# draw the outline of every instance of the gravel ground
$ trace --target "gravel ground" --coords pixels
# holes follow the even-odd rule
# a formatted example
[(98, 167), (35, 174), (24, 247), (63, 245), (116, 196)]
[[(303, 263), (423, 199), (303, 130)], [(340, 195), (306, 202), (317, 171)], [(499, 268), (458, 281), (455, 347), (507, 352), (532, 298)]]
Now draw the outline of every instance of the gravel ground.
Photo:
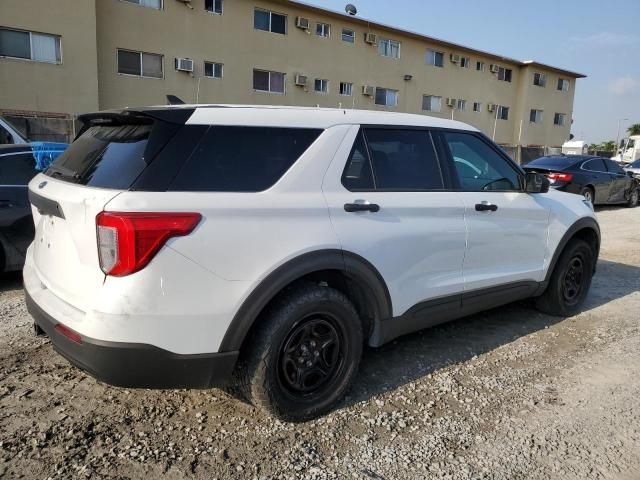
[(530, 479), (567, 478), (640, 479), (640, 209), (611, 208), (598, 211), (603, 233), (603, 245), (597, 273), (583, 313), (565, 320), (537, 313), (525, 301), (402, 338), (380, 349), (367, 351), (356, 383), (342, 407), (320, 420), (298, 425), (280, 423), (221, 391), (168, 391), (124, 390), (103, 385), (73, 367), (53, 351), (47, 340), (33, 337), (18, 275), (0, 279), (0, 478), (133, 478), (272, 479), (362, 479), (367, 480), (441, 478), (456, 479)]

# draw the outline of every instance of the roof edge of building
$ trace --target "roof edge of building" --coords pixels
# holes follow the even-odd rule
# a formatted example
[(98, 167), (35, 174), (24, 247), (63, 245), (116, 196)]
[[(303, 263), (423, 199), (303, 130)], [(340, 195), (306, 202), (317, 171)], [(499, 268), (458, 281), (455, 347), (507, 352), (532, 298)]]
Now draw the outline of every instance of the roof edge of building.
[(298, 0), (274, 0), (283, 4), (292, 4), (303, 9), (331, 16), (335, 18), (347, 19), (350, 21), (364, 25), (368, 28), (373, 27), (381, 29), (422, 40), (424, 40), (458, 50), (478, 54), (501, 61), (509, 62), (521, 67), (530, 66), (538, 66), (575, 78), (586, 78), (585, 74), (579, 73), (532, 60), (524, 61), (519, 60), (506, 56), (481, 50), (423, 34), (359, 17), (353, 16), (334, 10), (325, 8)]

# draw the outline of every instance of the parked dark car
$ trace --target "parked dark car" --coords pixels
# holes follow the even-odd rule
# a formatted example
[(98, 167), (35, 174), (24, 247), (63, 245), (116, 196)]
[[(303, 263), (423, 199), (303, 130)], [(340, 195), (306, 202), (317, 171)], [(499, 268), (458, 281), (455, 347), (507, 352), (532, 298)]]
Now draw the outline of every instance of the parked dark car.
[(26, 251), (34, 236), (34, 227), (28, 195), (27, 184), (38, 172), (47, 168), (51, 162), (66, 149), (67, 144), (46, 142), (36, 142), (28, 144), (0, 145), (0, 272), (20, 270), (23, 264)]
[(631, 174), (626, 172), (615, 162), (609, 159), (593, 156), (571, 155), (559, 155), (555, 156), (547, 156), (536, 159), (523, 166), (526, 171), (545, 174), (551, 182), (551, 187), (563, 191), (582, 195), (593, 204), (625, 204), (630, 207), (637, 206), (640, 193), (640, 181)]

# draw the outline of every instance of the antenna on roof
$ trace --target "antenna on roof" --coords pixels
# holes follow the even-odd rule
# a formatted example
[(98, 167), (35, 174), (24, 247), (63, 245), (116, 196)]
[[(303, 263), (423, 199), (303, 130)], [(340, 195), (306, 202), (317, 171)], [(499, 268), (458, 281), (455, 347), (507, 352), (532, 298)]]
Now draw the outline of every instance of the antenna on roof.
[(185, 104), (185, 102), (183, 100), (178, 97), (174, 95), (166, 95), (167, 101), (169, 105), (176, 105)]
[(345, 12), (349, 15), (354, 16), (357, 14), (357, 8), (352, 4), (347, 4), (345, 8)]

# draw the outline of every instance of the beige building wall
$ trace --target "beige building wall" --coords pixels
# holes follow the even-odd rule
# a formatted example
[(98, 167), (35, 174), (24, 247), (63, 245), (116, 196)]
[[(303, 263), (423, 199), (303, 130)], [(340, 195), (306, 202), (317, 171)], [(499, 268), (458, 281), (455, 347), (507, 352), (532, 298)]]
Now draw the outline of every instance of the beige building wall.
[(97, 51), (96, 46), (96, 16), (94, 0), (0, 0), (0, 27), (57, 35), (61, 36), (61, 64), (55, 64), (26, 60), (0, 57), (0, 109), (5, 110), (30, 111), (75, 114), (98, 109)]
[[(576, 77), (552, 67), (533, 65), (387, 27), (321, 9), (283, 0), (224, 0), (224, 13), (218, 15), (205, 11), (204, 0), (191, 0), (192, 9), (177, 0), (165, 0), (161, 11), (119, 0), (0, 0), (0, 25), (62, 35), (63, 59), (61, 66), (0, 58), (0, 109), (7, 108), (74, 113), (102, 109), (164, 104), (169, 93), (189, 103), (225, 103), (272, 104), (371, 109), (425, 114), (459, 120), (478, 127), (497, 142), (506, 145), (561, 145), (569, 135)], [(117, 53), (118, 48), (163, 55), (164, 78), (160, 79), (118, 74)], [(253, 88), (253, 68), (286, 73), (286, 94), (256, 92)], [(255, 7), (287, 15), (287, 35), (254, 30)], [(401, 42), (400, 59), (379, 56), (377, 46), (364, 43), (365, 32)], [(399, 90), (398, 106), (393, 107), (375, 105), (374, 98), (362, 94), (363, 85)], [(223, 79), (203, 78), (204, 60), (224, 64)], [(442, 96), (442, 112), (422, 111), (422, 95)], [(425, 56), (428, 49), (444, 52), (444, 68), (426, 65)], [(177, 56), (194, 59), (194, 74), (176, 71), (173, 61)], [(501, 81), (489, 71), (492, 64), (512, 69), (512, 82)], [(530, 108), (539, 108), (545, 111), (542, 125), (529, 124)], [(488, 109), (489, 103), (510, 108), (508, 120), (496, 119), (496, 112)], [(533, 70), (547, 73), (547, 88), (533, 87)], [(329, 92), (325, 94), (312, 91), (315, 78), (329, 80)], [(331, 24), (330, 38), (314, 35), (317, 22)], [(556, 90), (558, 75), (565, 75), (571, 82), (569, 93)], [(343, 42), (340, 35), (343, 27), (356, 31), (355, 44)], [(451, 53), (469, 57), (469, 69), (449, 61)], [(447, 98), (466, 99), (465, 111), (446, 106)], [(340, 81), (353, 83), (353, 96), (339, 96)], [(568, 122), (562, 127), (552, 125), (554, 112), (566, 113)], [(309, 18), (311, 27), (308, 32), (295, 27), (297, 16)], [(307, 75), (309, 83), (304, 87), (294, 85), (295, 74)], [(485, 62), (485, 71), (476, 71), (477, 61)], [(480, 112), (473, 112), (473, 102), (481, 102)]]

